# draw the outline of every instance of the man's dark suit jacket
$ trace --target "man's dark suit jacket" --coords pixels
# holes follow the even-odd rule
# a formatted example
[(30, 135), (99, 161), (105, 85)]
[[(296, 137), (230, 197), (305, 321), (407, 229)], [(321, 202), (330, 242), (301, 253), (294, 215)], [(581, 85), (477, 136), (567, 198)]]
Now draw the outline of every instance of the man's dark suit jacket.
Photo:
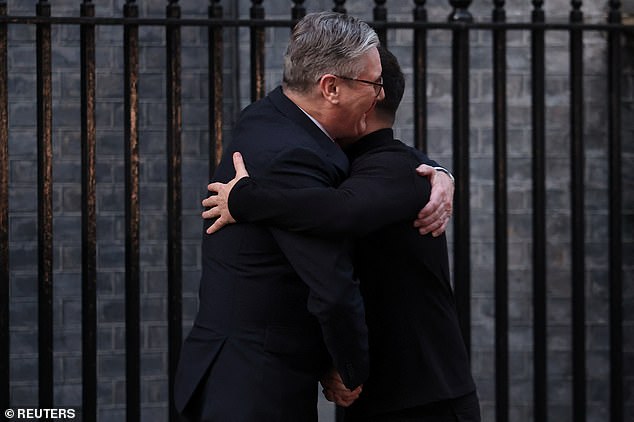
[(239, 221), (260, 221), (289, 229), (335, 236), (354, 232), (357, 236), (354, 263), (364, 297), (370, 342), (370, 376), (360, 397), (347, 411), (351, 419), (363, 421), (367, 416), (415, 407), (468, 394), (475, 390), (466, 349), (459, 327), (453, 293), (450, 283), (445, 235), (435, 238), (430, 235), (421, 236), (413, 226), (414, 217), (429, 199), (430, 186), (428, 179), (417, 175), (414, 169), (421, 161), (430, 162), (426, 156), (394, 139), (392, 129), (383, 129), (358, 140), (348, 152), (351, 163), (351, 176), (336, 189), (271, 189), (267, 183), (254, 178), (246, 178), (237, 183), (229, 196), (229, 207), (233, 216)]
[[(200, 303), (194, 326), (182, 347), (175, 383), (175, 403), (178, 410), (193, 420), (261, 422), (274, 421), (316, 421), (317, 382), (326, 369), (334, 364), (349, 387), (353, 388), (365, 381), (368, 375), (367, 336), (363, 304), (358, 283), (353, 277), (349, 246), (342, 240), (317, 238), (252, 224), (235, 224), (212, 235), (203, 234), (202, 252), (203, 266), (199, 293)], [(212, 179), (225, 182), (233, 178), (232, 152), (240, 150), (251, 172), (260, 179), (279, 187), (319, 187), (338, 186), (347, 175), (349, 166), (345, 154), (278, 88), (262, 100), (246, 107), (237, 123), (233, 139)]]

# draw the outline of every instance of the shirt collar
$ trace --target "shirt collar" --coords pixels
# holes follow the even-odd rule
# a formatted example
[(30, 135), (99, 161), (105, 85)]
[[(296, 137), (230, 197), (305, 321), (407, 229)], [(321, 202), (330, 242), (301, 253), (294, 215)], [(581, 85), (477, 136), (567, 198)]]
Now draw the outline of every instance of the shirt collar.
[(321, 130), (328, 136), (328, 138), (335, 142), (335, 140), (333, 138), (317, 120), (302, 108), (298, 106), (297, 106), (301, 111), (305, 113), (308, 118)]

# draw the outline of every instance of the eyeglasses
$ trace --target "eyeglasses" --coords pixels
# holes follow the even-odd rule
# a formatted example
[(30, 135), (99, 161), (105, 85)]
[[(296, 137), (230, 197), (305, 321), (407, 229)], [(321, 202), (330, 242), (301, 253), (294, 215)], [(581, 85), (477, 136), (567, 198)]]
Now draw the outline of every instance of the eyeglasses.
[(344, 76), (334, 75), (335, 77), (346, 80), (359, 82), (371, 85), (374, 87), (375, 91), (375, 96), (376, 94), (377, 98), (383, 88), (383, 78), (379, 76), (378, 82), (361, 79), (346, 77)]

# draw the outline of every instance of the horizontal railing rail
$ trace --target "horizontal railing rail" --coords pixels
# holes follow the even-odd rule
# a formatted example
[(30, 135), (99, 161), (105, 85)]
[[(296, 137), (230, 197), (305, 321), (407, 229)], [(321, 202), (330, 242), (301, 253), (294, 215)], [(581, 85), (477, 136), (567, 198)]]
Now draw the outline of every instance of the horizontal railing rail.
[[(387, 31), (408, 30), (414, 34), (411, 49), (413, 74), (414, 144), (423, 151), (428, 149), (428, 47), (433, 45), (428, 31), (442, 30), (451, 34), (451, 117), (453, 171), (456, 179), (455, 210), (453, 222), (453, 272), (461, 325), (467, 346), (472, 346), (471, 294), (472, 234), (470, 185), (474, 179), (470, 157), (470, 88), (471, 32), (491, 32), (493, 94), (492, 99), (494, 230), (494, 288), (495, 420), (501, 422), (510, 421), (509, 282), (508, 188), (509, 179), (508, 156), (508, 34), (518, 30), (530, 33), (530, 103), (532, 218), (532, 327), (533, 421), (548, 421), (547, 303), (548, 299), (546, 152), (546, 33), (560, 31), (567, 32), (569, 89), (570, 229), (570, 269), (572, 421), (585, 422), (588, 384), (586, 345), (586, 185), (584, 121), (584, 34), (595, 31), (606, 35), (605, 113), (607, 121), (609, 203), (604, 211), (608, 215), (609, 305), (610, 422), (625, 421), (623, 334), (623, 138), (622, 100), (625, 41), (634, 34), (634, 25), (623, 24), (620, 1), (610, 1), (607, 22), (584, 22), (581, 1), (572, 1), (568, 21), (547, 22), (542, 1), (532, 1), (531, 22), (508, 22), (504, 1), (495, 1), (490, 21), (475, 20), (469, 10), (472, 1), (448, 1), (453, 10), (445, 22), (428, 22), (425, 1), (417, 1), (412, 21), (388, 21), (385, 2), (378, 2), (371, 23), (384, 43), (388, 43)], [(50, 2), (37, 1), (36, 16), (10, 15), (5, 2), (0, 2), (0, 408), (11, 408), (11, 334), (10, 191), (9, 110), (12, 99), (8, 87), (9, 28), (24, 25), (35, 28), (35, 53), (31, 64), (37, 71), (37, 151), (38, 337), (38, 376), (39, 408), (54, 408), (53, 305), (55, 238), (53, 231), (53, 102), (56, 96), (52, 84), (54, 41), (51, 28), (67, 25), (80, 27), (81, 128), (82, 322), (82, 417), (86, 420), (98, 419), (97, 368), (97, 211), (96, 207), (97, 159), (96, 29), (103, 25), (123, 28), (123, 112), (125, 212), (125, 291), (126, 415), (128, 422), (141, 419), (140, 349), (141, 265), (140, 211), (139, 83), (142, 79), (139, 28), (153, 26), (163, 27), (165, 58), (165, 113), (167, 209), (168, 350), (167, 364), (170, 420), (178, 420), (172, 402), (172, 385), (182, 337), (183, 310), (182, 193), (183, 158), (181, 140), (183, 129), (182, 28), (195, 27), (207, 29), (208, 137), (209, 151), (208, 174), (212, 174), (223, 150), (224, 52), (229, 43), (223, 38), (223, 29), (249, 28), (250, 100), (256, 100), (265, 95), (265, 29), (290, 27), (307, 12), (297, 1), (287, 19), (267, 19), (261, 2), (252, 2), (249, 19), (224, 17), (218, 2), (211, 2), (207, 17), (182, 17), (178, 1), (170, 1), (163, 17), (139, 17), (139, 4), (126, 0), (122, 16), (97, 16), (91, 1), (81, 2), (81, 16), (51, 16)]]

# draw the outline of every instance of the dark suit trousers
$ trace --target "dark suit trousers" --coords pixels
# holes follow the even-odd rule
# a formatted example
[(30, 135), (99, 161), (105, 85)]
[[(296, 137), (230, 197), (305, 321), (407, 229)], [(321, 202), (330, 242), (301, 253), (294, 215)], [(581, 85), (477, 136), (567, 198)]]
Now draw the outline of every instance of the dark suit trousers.
[(343, 422), (481, 422), (480, 415), (479, 401), (476, 392), (475, 392), (453, 399), (445, 400), (413, 408), (391, 412), (371, 417), (354, 418), (347, 414)]

